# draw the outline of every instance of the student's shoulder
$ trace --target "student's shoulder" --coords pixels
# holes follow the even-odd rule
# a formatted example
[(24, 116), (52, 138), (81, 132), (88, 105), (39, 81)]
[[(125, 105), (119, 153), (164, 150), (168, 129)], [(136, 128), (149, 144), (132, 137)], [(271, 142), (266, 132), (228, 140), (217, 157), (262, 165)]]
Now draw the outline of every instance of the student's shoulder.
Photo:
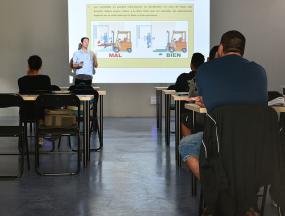
[(190, 73), (182, 73), (177, 77), (187, 77), (189, 74)]
[(25, 75), (23, 76), (17, 79), (19, 80), (17, 81), (21, 80), (26, 79), (27, 76)]
[(44, 74), (40, 74), (34, 77), (42, 78), (46, 78), (44, 79), (50, 78), (48, 75)]
[(217, 65), (221, 63), (221, 59), (217, 58), (218, 59), (214, 59), (208, 62), (203, 63), (201, 66), (200, 65), (198, 71), (204, 70), (210, 68), (216, 67)]
[(35, 79), (35, 76), (25, 75), (21, 77), (18, 79), (18, 82), (29, 82), (31, 80)]
[(25, 81), (26, 83), (27, 77), (28, 76), (23, 76), (19, 78), (18, 79), (18, 85), (20, 85), (24, 83)]
[(259, 64), (253, 61), (249, 61), (248, 63), (251, 68), (257, 70), (255, 71), (265, 72), (265, 68)]
[(213, 61), (207, 62), (205, 63), (200, 66), (199, 67), (197, 71), (197, 73), (196, 77), (204, 75), (206, 73), (210, 72), (210, 71), (215, 69), (217, 67), (216, 64), (217, 66), (217, 61), (215, 60), (211, 60)]
[(40, 74), (40, 75), (35, 76), (35, 80), (36, 79), (40, 81), (46, 82), (50, 82), (50, 80), (51, 80), (49, 76), (44, 74)]

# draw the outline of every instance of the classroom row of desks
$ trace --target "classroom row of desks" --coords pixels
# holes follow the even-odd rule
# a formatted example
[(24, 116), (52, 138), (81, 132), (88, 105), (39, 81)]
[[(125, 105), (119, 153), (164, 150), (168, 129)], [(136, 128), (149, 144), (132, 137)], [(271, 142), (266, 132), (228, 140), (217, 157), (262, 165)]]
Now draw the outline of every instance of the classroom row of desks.
[[(88, 167), (87, 166), (90, 160), (90, 154), (91, 150), (90, 145), (90, 104), (93, 99), (94, 99), (94, 95), (77, 95), (81, 102), (82, 102), (83, 112), (83, 161), (84, 167)], [(98, 90), (101, 88), (99, 87), (94, 88), (98, 91), (99, 97), (98, 106), (99, 104), (99, 141), (100, 145), (98, 149), (96, 150), (99, 150), (103, 148), (103, 98), (106, 94), (106, 90)], [(21, 95), (24, 100), (27, 101), (35, 101), (38, 96), (39, 95)], [(53, 93), (57, 94), (60, 94), (69, 93), (63, 86), (62, 91), (56, 91)]]
[[(162, 114), (163, 110), (162, 106), (163, 100), (164, 95), (165, 113), (165, 141), (166, 145), (170, 145), (170, 120), (171, 102), (172, 99), (175, 103), (175, 148), (176, 162), (179, 167), (181, 163), (179, 152), (178, 149), (180, 142), (181, 138), (181, 130), (180, 132), (181, 127), (180, 116), (181, 104), (186, 101), (189, 97), (188, 92), (184, 92), (177, 94), (175, 90), (167, 90), (168, 87), (155, 87), (156, 93), (156, 100), (157, 98), (156, 105), (157, 127), (158, 131), (162, 132)], [(186, 103), (185, 108), (191, 112), (192, 110), (192, 116), (193, 126), (195, 123), (195, 113), (207, 113), (207, 109), (192, 103)], [(278, 112), (285, 112), (285, 106), (272, 106)]]

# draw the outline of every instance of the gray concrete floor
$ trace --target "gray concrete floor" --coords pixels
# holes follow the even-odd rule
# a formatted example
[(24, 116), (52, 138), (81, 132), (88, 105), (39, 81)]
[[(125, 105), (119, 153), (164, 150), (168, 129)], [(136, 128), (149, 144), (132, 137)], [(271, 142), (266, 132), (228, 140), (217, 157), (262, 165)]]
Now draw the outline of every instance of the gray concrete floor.
[[(81, 169), (81, 173), (77, 176), (53, 177), (42, 177), (35, 174), (33, 156), (31, 156), (32, 168), (29, 172), (26, 168), (24, 174), (20, 180), (0, 181), (0, 216), (81, 216), (108, 216), (112, 215), (119, 216), (141, 216), (145, 215), (158, 216), (184, 216), (197, 215), (199, 198), (191, 196), (191, 175), (185, 167), (177, 168), (175, 162), (174, 135), (172, 135), (170, 148), (164, 144), (164, 135), (158, 134), (155, 126), (156, 122), (154, 118), (106, 118), (104, 128), (104, 149), (100, 152), (92, 152), (90, 166), (85, 169)], [(72, 168), (74, 161), (74, 156), (69, 154), (68, 157), (55, 155), (44, 155), (41, 160), (42, 167), (48, 169), (51, 164), (61, 168)], [(1, 173), (11, 171), (16, 165), (17, 158), (1, 158), (0, 165)], [(269, 198), (265, 215), (276, 215)], [(1, 146), (7, 142), (16, 149), (15, 140), (13, 146), (13, 140), (0, 140)], [(63, 139), (62, 150), (68, 150), (66, 139)], [(50, 144), (47, 140), (43, 149), (47, 148)], [(13, 148), (2, 147), (0, 150)], [(93, 136), (94, 141), (97, 138)], [(96, 145), (97, 141), (92, 143)]]

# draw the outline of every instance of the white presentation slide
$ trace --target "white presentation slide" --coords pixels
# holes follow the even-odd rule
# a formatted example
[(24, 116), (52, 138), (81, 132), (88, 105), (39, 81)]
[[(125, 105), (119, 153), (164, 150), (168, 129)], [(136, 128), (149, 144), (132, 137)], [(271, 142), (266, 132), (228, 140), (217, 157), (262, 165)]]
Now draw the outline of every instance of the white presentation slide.
[(87, 37), (90, 39), (89, 44), (89, 49), (96, 53), (99, 65), (93, 80), (94, 83), (173, 83), (179, 74), (190, 71), (190, 63), (192, 54), (196, 52), (202, 53), (207, 58), (209, 51), (210, 29), (210, 0), (152, 0), (151, 2), (139, 0), (68, 0), (69, 34), (69, 58), (71, 59), (78, 46), (82, 37)]

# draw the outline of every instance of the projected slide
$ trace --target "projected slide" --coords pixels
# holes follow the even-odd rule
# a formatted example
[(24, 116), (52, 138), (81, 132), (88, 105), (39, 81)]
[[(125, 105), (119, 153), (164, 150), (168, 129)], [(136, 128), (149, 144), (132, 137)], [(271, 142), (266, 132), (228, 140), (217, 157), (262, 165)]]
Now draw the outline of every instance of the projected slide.
[[(141, 21), (135, 22), (134, 21), (118, 22), (111, 21), (109, 22), (94, 22), (92, 26), (92, 34), (94, 49), (97, 50), (97, 56), (100, 58), (112, 58), (116, 57), (123, 58), (163, 58), (174, 57), (188, 58), (188, 46), (187, 39), (188, 23), (183, 21), (171, 22), (163, 21), (165, 22), (145, 22)], [(170, 32), (169, 29), (175, 29)]]
[(169, 83), (174, 82), (176, 78), (180, 73), (189, 71), (189, 64), (191, 57), (194, 52), (200, 52), (207, 55), (209, 48), (209, 0), (154, 0), (149, 2), (138, 0), (107, 0), (103, 1), (95, 0), (69, 0), (69, 53), (70, 59), (76, 50), (81, 37), (86, 36), (90, 38), (89, 49), (93, 51), (97, 54), (99, 65), (94, 82), (113, 83)]

